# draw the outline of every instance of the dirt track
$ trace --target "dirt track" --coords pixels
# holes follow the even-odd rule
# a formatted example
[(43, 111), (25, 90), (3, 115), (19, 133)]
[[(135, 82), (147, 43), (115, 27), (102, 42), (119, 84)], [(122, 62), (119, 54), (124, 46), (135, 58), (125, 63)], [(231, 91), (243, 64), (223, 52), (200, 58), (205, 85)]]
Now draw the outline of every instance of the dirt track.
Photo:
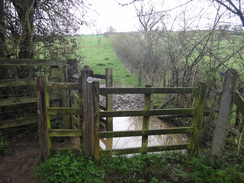
[(11, 143), (11, 149), (12, 153), (3, 157), (0, 157), (0, 182), (3, 183), (38, 183), (38, 181), (36, 177), (35, 176), (35, 170), (37, 166), (37, 162), (39, 153), (39, 148), (37, 144), (37, 138), (36, 133), (34, 134), (30, 134), (23, 138), (18, 140), (15, 142)]

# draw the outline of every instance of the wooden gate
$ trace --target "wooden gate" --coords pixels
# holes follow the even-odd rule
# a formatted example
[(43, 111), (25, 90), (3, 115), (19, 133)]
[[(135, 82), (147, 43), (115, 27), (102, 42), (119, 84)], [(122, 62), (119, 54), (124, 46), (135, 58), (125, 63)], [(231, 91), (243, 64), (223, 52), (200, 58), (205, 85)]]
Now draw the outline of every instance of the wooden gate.
[[(51, 149), (53, 149), (51, 139), (53, 137), (80, 137), (80, 148), (83, 154), (90, 155), (97, 161), (102, 157), (109, 155), (140, 153), (186, 149), (191, 154), (198, 154), (199, 144), (204, 112), (204, 104), (206, 92), (206, 83), (198, 83), (198, 87), (166, 88), (154, 88), (150, 87), (140, 88), (114, 88), (110, 87), (104, 88), (99, 88), (99, 83), (94, 81), (94, 76), (93, 71), (86, 67), (81, 72), (81, 76), (78, 83), (50, 83), (43, 77), (39, 77), (37, 82), (38, 109), (40, 130), (41, 148), (41, 154), (42, 160), (46, 159), (50, 153)], [(192, 108), (156, 109), (150, 109), (151, 95), (154, 94), (176, 94), (195, 94), (194, 104)], [(189, 127), (182, 127), (162, 129), (148, 130), (149, 118), (151, 116), (168, 115), (183, 115), (192, 116), (192, 125)], [(82, 99), (82, 105), (78, 107), (50, 107), (49, 102), (49, 90), (77, 90)], [(117, 111), (112, 111), (112, 94), (144, 94), (144, 110)], [(142, 142), (141, 147), (120, 149), (104, 150), (101, 149), (99, 143), (100, 138), (128, 137), (129, 136), (142, 136)], [(156, 146), (148, 146), (148, 135), (162, 135), (164, 134), (188, 134), (191, 142), (183, 144)], [(113, 131), (112, 120), (113, 117), (122, 117), (124, 116), (143, 116), (142, 129), (137, 131)], [(69, 129), (54, 129), (51, 127), (50, 118), (51, 115), (80, 115), (81, 119), (76, 126), (80, 128), (74, 129), (71, 125)], [(100, 132), (99, 127), (99, 123), (102, 118), (106, 118), (109, 126), (105, 132)], [(103, 95), (107, 96), (107, 107), (101, 110), (99, 106), (99, 95)]]

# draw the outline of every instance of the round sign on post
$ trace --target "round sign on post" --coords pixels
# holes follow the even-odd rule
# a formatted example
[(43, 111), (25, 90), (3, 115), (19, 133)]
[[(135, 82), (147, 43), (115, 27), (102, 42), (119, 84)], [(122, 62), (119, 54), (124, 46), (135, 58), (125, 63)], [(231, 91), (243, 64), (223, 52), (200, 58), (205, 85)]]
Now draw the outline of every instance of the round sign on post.
[(93, 83), (93, 78), (92, 77), (88, 77), (87, 80), (88, 83)]

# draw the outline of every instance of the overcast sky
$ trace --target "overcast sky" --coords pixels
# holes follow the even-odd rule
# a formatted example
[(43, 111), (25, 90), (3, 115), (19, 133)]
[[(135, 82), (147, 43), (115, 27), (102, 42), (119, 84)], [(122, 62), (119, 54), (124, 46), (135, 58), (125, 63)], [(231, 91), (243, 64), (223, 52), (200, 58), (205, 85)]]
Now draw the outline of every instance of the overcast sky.
[(116, 0), (90, 0), (91, 5), (90, 7), (91, 9), (86, 15), (87, 18), (94, 21), (94, 26), (90, 25), (90, 30), (84, 29), (82, 31), (95, 34), (98, 33), (103, 33), (107, 31), (108, 27), (112, 26), (113, 27), (119, 32), (130, 31), (136, 31), (139, 24), (138, 23), (133, 5), (127, 6), (120, 6)]
[[(80, 31), (81, 34), (92, 34), (103, 33), (107, 31), (108, 27), (112, 26), (117, 32), (121, 32), (136, 31), (140, 28), (140, 25), (137, 16), (136, 18), (136, 13), (134, 5), (122, 6), (118, 3), (123, 3), (125, 4), (130, 2), (133, 0), (90, 0), (88, 1), (91, 5), (90, 8), (91, 10), (86, 13), (86, 20), (93, 21), (93, 27), (91, 24), (88, 29), (83, 27)], [(184, 8), (188, 9), (188, 22), (193, 26), (199, 26), (199, 23), (206, 24), (201, 28), (204, 28), (204, 26), (210, 24), (206, 21), (213, 22), (209, 17), (215, 17), (215, 12), (216, 8), (210, 7), (206, 0), (196, 2), (189, 4), (170, 13), (171, 18), (178, 16), (179, 23), (173, 25), (179, 28), (182, 27), (182, 15), (177, 14)], [(190, 1), (188, 0), (144, 0), (144, 2), (150, 1), (154, 3), (157, 11), (166, 10), (177, 7), (185, 2)], [(199, 19), (194, 20), (196, 16), (202, 16), (196, 12), (199, 12), (206, 17), (204, 20), (199, 21)], [(136, 2), (135, 5), (139, 6), (141, 2)], [(172, 20), (168, 19), (171, 24)], [(192, 23), (189, 22), (192, 21)]]

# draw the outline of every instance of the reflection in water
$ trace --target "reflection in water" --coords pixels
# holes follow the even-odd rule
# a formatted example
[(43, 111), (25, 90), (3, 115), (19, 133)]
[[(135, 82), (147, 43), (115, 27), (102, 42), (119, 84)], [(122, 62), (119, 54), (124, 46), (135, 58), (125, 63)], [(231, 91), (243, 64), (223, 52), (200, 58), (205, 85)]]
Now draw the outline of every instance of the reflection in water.
[[(117, 149), (135, 147), (141, 147), (142, 139), (141, 135), (137, 137), (129, 137), (115, 138), (111, 139), (109, 138), (100, 140), (100, 146), (104, 149)], [(113, 120), (113, 125), (114, 131), (126, 131), (141, 130), (142, 128), (142, 124), (143, 118), (141, 117), (114, 117)], [(150, 135), (149, 137), (148, 146), (154, 146), (167, 145), (178, 144), (187, 143), (188, 141), (186, 135), (180, 134), (175, 134), (173, 135)], [(149, 125), (149, 129), (163, 129), (173, 127), (161, 120), (156, 117), (150, 117)]]

